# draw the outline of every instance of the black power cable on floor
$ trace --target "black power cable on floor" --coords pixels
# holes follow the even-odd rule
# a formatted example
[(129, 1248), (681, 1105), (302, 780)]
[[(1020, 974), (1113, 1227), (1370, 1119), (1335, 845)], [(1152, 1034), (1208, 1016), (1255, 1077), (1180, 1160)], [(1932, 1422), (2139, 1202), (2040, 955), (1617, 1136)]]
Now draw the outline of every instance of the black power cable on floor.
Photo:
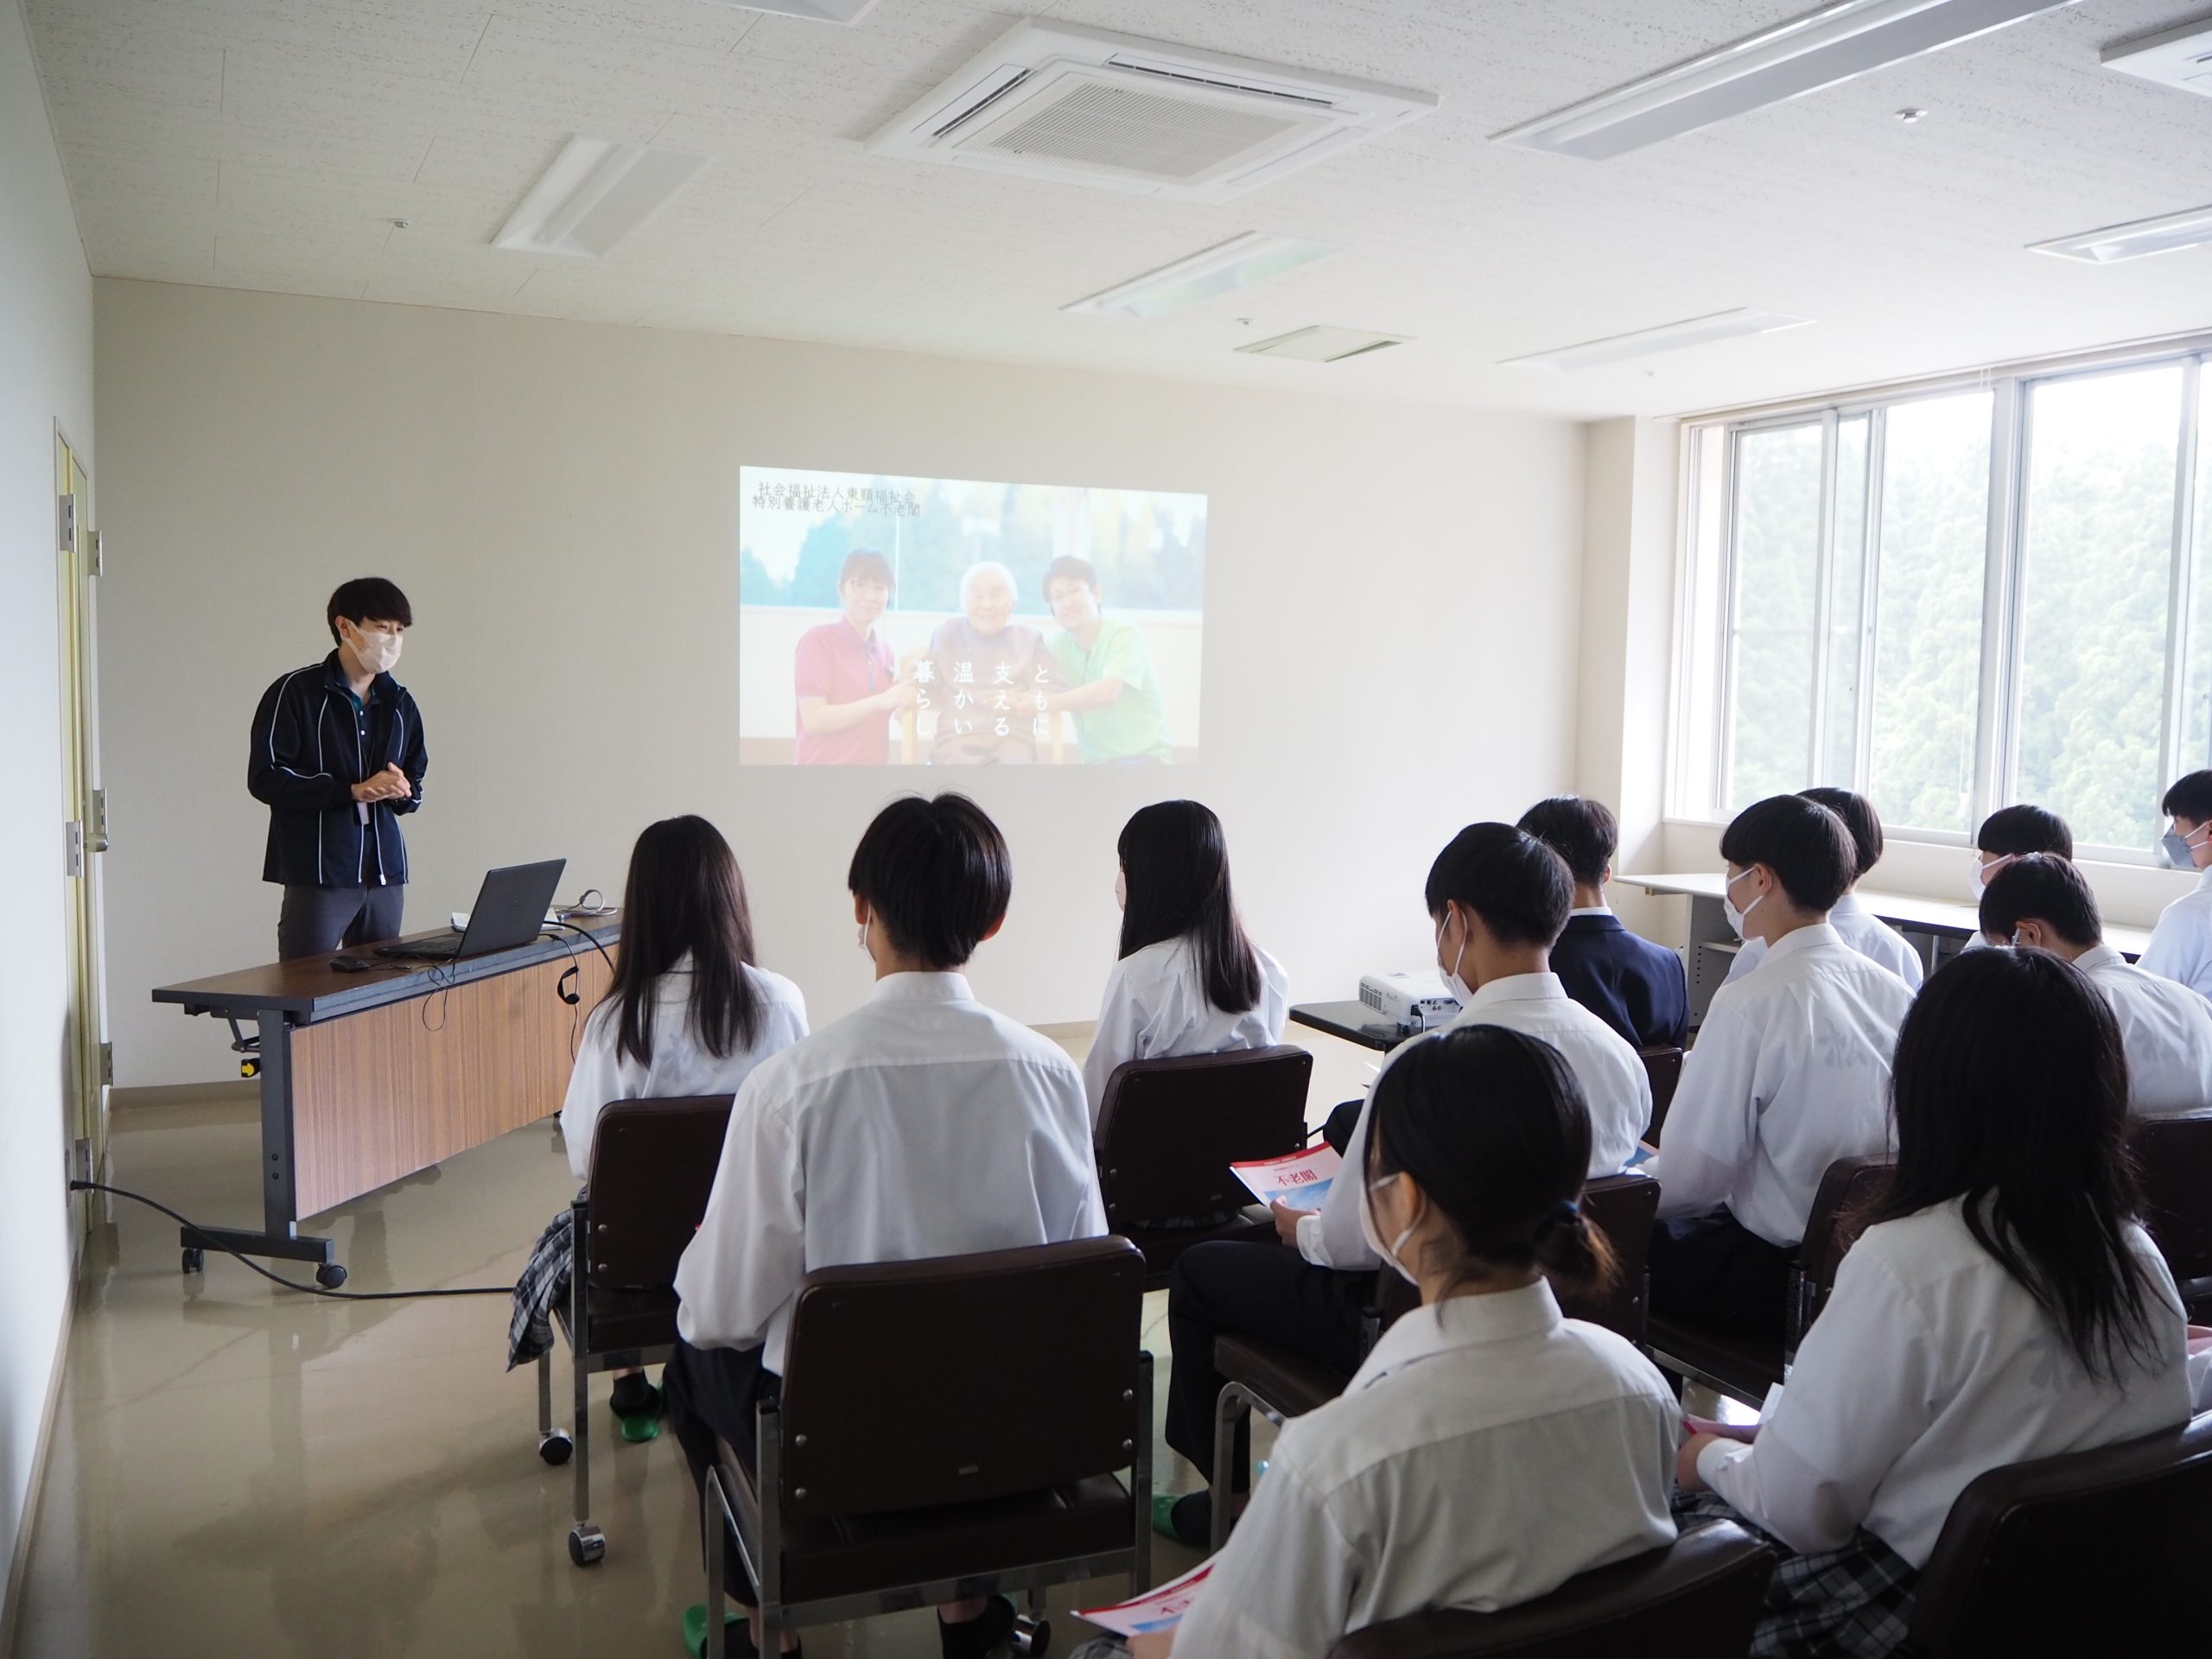
[(287, 1288), (334, 1300), (373, 1300), (482, 1295), (512, 1296), (516, 1287), (473, 1287), (371, 1292), (335, 1290), (287, 1279), (258, 1265), (238, 1249), (215, 1243), (204, 1228), (166, 1205), (141, 1193), (97, 1182), (71, 1179), (68, 1190), (100, 1192), (132, 1200), (155, 1210), (207, 1241), (204, 1244), (192, 1248), (212, 1249), (231, 1256), (264, 1278)]

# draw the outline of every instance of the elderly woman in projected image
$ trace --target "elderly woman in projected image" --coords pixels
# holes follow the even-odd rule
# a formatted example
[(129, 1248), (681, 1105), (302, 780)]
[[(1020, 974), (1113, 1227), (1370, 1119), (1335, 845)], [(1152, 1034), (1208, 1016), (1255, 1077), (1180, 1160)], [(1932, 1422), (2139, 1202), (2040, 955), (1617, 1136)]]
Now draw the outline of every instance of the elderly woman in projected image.
[(1062, 631), (1053, 636), (1049, 647), (1071, 689), (1047, 698), (1048, 712), (1069, 711), (1075, 718), (1082, 761), (1087, 765), (1162, 765), (1171, 760), (1161, 686), (1143, 632), (1135, 624), (1102, 615), (1096, 569), (1080, 556), (1060, 556), (1047, 567), (1043, 583), (1044, 598)]
[(1011, 572), (995, 562), (979, 562), (963, 571), (959, 589), (963, 614), (940, 624), (931, 639), (926, 662), (917, 668), (920, 695), (916, 708), (935, 712), (935, 736), (929, 757), (931, 765), (1027, 764), (1036, 760), (1051, 732), (1046, 707), (1065, 685), (1039, 630), (1013, 619), (1017, 591)]

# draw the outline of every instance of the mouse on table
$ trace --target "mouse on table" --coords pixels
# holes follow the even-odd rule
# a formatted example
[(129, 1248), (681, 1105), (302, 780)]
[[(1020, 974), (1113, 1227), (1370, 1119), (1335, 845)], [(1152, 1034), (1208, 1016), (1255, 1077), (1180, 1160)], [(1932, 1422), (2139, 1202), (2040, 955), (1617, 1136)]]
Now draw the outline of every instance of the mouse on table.
[(370, 970), (378, 965), (369, 959), (348, 954), (341, 954), (333, 957), (329, 963), (330, 970), (348, 973), (358, 973)]

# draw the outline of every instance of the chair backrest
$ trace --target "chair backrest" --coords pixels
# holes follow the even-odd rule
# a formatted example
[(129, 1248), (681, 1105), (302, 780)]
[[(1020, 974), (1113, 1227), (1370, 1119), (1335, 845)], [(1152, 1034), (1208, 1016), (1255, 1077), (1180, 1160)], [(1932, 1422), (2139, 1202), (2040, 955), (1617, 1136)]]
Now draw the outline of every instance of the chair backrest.
[(1648, 1176), (1632, 1172), (1589, 1180), (1581, 1200), (1586, 1217), (1606, 1236), (1621, 1270), (1612, 1291), (1594, 1296), (1560, 1296), (1561, 1310), (1570, 1317), (1600, 1325), (1641, 1345), (1645, 1339), (1648, 1313), (1648, 1248), (1662, 1184)]
[(1637, 1052), (1647, 1071), (1652, 1096), (1652, 1110), (1646, 1137), (1655, 1145), (1660, 1144), (1660, 1134), (1681, 1076), (1686, 1052), (1679, 1046), (1660, 1046), (1639, 1048)]
[(659, 1289), (672, 1285), (677, 1261), (698, 1229), (721, 1157), (733, 1096), (632, 1099), (609, 1103), (600, 1115), (594, 1131), (588, 1185), (588, 1283), (601, 1289)]
[(1039, 1491), (1127, 1467), (1133, 1462), (1145, 1264), (1141, 1252), (1126, 1239), (1109, 1237), (1006, 1251), (818, 1270), (805, 1276), (797, 1294), (780, 1400), (785, 1513), (820, 1517), (931, 1508)]
[(1290, 1154), (1303, 1147), (1313, 1055), (1300, 1047), (1276, 1046), (1260, 1049), (1123, 1063), (1108, 1078), (1097, 1132), (1099, 1179), (1109, 1226), (1126, 1230), (1173, 1217), (1195, 1217), (1237, 1210), (1252, 1198), (1229, 1165)]
[(1578, 1575), (1548, 1595), (1497, 1612), (1440, 1611), (1382, 1623), (1345, 1636), (1331, 1649), (1331, 1659), (1465, 1659), (1510, 1655), (1526, 1659), (1704, 1659), (1747, 1653), (1775, 1561), (1774, 1553), (1731, 1522), (1702, 1526), (1659, 1550)]
[(2132, 1125), (2129, 1136), (2145, 1202), (2144, 1221), (2186, 1297), (2193, 1284), (2212, 1279), (2212, 1113), (2141, 1121)]
[(2184, 1651), (2181, 1633), (2201, 1625), (2200, 1573), (2212, 1553), (2212, 1414), (2182, 1427), (2122, 1444), (2011, 1465), (1980, 1475), (1956, 1498), (1917, 1586), (1907, 1650), (1953, 1659), (2033, 1653), (2119, 1654)]

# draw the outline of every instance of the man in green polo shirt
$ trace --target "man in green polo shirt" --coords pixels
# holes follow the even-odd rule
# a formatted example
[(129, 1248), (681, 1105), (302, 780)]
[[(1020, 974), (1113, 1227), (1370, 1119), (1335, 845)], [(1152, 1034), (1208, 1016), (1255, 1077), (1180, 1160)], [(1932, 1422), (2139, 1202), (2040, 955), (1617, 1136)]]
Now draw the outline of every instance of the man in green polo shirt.
[(1044, 705), (1049, 713), (1065, 710), (1075, 715), (1081, 759), (1086, 764), (1164, 764), (1172, 760), (1160, 682), (1143, 632), (1133, 624), (1101, 616), (1097, 574), (1089, 561), (1063, 555), (1051, 562), (1044, 578), (1044, 597), (1062, 630), (1049, 645), (1071, 689), (1049, 696)]

